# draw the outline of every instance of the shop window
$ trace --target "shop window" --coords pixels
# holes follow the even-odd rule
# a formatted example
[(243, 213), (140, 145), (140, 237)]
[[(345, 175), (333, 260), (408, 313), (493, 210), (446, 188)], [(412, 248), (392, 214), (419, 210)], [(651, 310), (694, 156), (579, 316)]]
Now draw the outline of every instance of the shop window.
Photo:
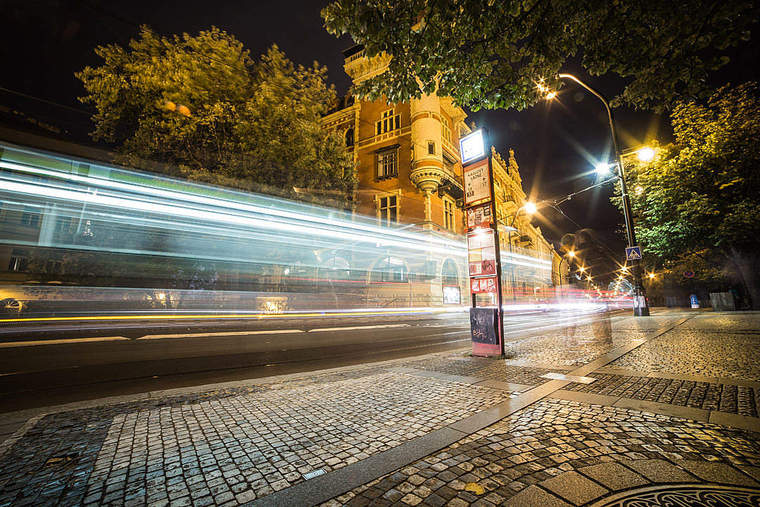
[(384, 258), (376, 264), (373, 270), (373, 280), (380, 282), (387, 282), (404, 283), (408, 282), (408, 271), (404, 262), (402, 259), (391, 257), (390, 256)]

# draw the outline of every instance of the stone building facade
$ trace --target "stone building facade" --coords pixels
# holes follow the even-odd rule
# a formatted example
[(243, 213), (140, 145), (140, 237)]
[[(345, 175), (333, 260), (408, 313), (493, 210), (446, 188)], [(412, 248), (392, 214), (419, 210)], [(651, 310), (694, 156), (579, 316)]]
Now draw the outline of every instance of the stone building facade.
[[(426, 230), (459, 237), (464, 233), (462, 170), (459, 153), (459, 138), (472, 131), (466, 123), (467, 116), (463, 109), (454, 104), (451, 99), (434, 95), (425, 95), (404, 103), (390, 104), (383, 100), (358, 100), (350, 96), (343, 100), (339, 108), (322, 119), (325, 128), (341, 132), (348, 148), (353, 154), (357, 169), (358, 185), (355, 197), (355, 211), (361, 215), (376, 216), (380, 224), (416, 225)], [(560, 278), (558, 274), (559, 257), (540, 229), (532, 225), (529, 217), (522, 213), (515, 215), (527, 200), (513, 150), (506, 161), (492, 148), (498, 220), (505, 225), (513, 224), (517, 230), (502, 236), (502, 248), (507, 250), (511, 239), (511, 250), (552, 261), (551, 280), (558, 285)], [(355, 85), (382, 72), (388, 63), (387, 56), (367, 58), (360, 45), (344, 52), (344, 69)]]

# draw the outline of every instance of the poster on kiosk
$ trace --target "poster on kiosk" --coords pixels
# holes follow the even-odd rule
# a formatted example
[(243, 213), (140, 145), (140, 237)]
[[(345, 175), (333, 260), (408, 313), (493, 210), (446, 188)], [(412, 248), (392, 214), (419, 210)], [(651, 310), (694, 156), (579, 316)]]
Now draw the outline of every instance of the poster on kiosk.
[(500, 356), (504, 355), (501, 274), (498, 231), (495, 225), (495, 208), (491, 159), (484, 130), (479, 129), (460, 139), (460, 152), (462, 161), (468, 253), (468, 268), (471, 302), (470, 317), (472, 345), (472, 354), (478, 356)]

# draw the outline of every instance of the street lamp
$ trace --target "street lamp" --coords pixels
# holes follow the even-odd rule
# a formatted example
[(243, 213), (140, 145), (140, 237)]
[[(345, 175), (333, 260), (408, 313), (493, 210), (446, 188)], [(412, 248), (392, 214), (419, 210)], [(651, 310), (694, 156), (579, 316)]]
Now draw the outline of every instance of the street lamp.
[(599, 177), (605, 177), (609, 175), (611, 171), (611, 165), (605, 162), (601, 162), (595, 165), (595, 171)]
[[(562, 73), (557, 76), (561, 79), (567, 79), (573, 81), (598, 98), (603, 104), (607, 112), (611, 138), (618, 168), (618, 176), (621, 186), (621, 194), (626, 230), (628, 247), (636, 246), (636, 240), (630, 201), (626, 184), (624, 167), (612, 113), (608, 102), (605, 97), (572, 74)], [(634, 291), (634, 316), (646, 316), (650, 314), (641, 277), (641, 270), (637, 260), (633, 265)], [(654, 151), (650, 148), (641, 148), (639, 152), (639, 157), (650, 157), (654, 157)], [(555, 97), (556, 93), (550, 98), (551, 93), (547, 92), (546, 96), (548, 100)], [(547, 90), (538, 87), (542, 92)]]
[(644, 162), (648, 162), (652, 160), (655, 156), (655, 152), (653, 148), (646, 146), (636, 151), (637, 156), (640, 161)]

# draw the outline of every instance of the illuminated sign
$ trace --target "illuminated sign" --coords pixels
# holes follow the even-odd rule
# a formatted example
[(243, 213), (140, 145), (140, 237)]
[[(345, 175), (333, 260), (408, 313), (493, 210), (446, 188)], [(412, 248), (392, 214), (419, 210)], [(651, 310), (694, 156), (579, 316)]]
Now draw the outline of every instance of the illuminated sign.
[(489, 227), (493, 222), (493, 217), (490, 203), (466, 209), (467, 223), (467, 229), (473, 229), (481, 227)]
[(461, 161), (463, 165), (475, 160), (485, 157), (486, 153), (485, 140), (482, 128), (475, 131), (460, 139), (460, 151)]
[(477, 202), (485, 200), (490, 201), (491, 196), (488, 159), (484, 159), (481, 163), (477, 163), (463, 169), (464, 183), (464, 193), (465, 205), (468, 206)]
[(496, 277), (490, 277), (488, 278), (474, 278), (470, 280), (471, 284), (471, 293), (475, 294), (490, 293), (497, 293), (497, 281)]

